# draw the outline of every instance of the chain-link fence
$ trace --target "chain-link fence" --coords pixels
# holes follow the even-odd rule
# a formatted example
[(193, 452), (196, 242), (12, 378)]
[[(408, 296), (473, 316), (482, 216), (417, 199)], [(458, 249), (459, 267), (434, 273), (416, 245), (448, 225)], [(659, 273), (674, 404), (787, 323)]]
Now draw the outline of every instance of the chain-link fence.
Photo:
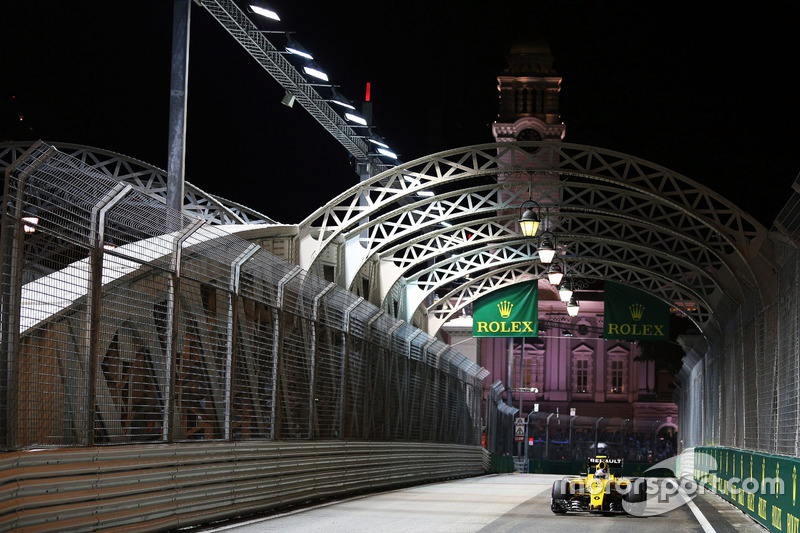
[(480, 393), (485, 371), (442, 342), (394, 318), (354, 294), (310, 274), (234, 234), (244, 226), (212, 226), (193, 216), (181, 215), (125, 183), (115, 181), (45, 144), (38, 144), (6, 170), (2, 233), (2, 360), (0, 364), (0, 432), (3, 448), (247, 439), (327, 439), (412, 440), (467, 444), (480, 444)]

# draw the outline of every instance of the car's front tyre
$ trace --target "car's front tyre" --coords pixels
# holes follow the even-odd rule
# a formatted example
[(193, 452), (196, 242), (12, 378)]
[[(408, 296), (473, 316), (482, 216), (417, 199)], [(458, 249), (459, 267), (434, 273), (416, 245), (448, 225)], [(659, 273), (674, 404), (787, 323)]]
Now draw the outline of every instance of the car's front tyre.
[(567, 485), (564, 480), (554, 482), (551, 493), (551, 511), (556, 514), (566, 514), (566, 504), (568, 496), (567, 491)]

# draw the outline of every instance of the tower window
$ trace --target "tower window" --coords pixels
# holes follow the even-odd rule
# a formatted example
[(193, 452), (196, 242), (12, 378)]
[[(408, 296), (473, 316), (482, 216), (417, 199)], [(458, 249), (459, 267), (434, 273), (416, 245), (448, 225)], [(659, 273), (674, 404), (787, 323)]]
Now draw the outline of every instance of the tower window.
[(611, 393), (624, 393), (624, 362), (621, 360), (611, 361)]
[(588, 392), (588, 386), (589, 374), (588, 370), (589, 366), (589, 361), (585, 359), (580, 359), (575, 361), (575, 368), (576, 372), (575, 377), (575, 392), (582, 393)]

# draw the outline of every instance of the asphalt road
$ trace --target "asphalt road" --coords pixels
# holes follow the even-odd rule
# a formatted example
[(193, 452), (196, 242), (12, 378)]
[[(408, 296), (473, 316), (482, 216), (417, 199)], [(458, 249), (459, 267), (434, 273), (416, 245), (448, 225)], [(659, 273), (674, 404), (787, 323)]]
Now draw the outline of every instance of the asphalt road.
[(712, 493), (698, 494), (688, 504), (678, 505), (686, 500), (648, 504), (648, 513), (665, 512), (644, 517), (625, 515), (591, 515), (584, 513), (553, 514), (550, 509), (550, 490), (553, 482), (561, 476), (533, 474), (499, 474), (420, 486), (352, 498), (307, 508), (231, 523), (203, 531), (246, 533), (264, 532), (301, 533), (417, 532), (454, 533), (478, 532), (482, 533), (580, 531), (602, 532), (643, 531), (650, 533), (666, 533), (687, 532), (710, 533), (747, 532), (762, 533), (766, 530), (726, 502)]

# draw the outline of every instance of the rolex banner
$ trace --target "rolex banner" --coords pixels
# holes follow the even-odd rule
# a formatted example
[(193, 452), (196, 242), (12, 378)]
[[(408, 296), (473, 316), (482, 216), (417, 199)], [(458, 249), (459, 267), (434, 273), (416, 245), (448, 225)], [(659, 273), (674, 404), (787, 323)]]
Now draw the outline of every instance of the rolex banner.
[(512, 285), (493, 292), (476, 300), (473, 306), (473, 337), (538, 337), (538, 281), (534, 281)]
[(669, 341), (669, 306), (657, 298), (641, 291), (624, 285), (605, 281), (604, 339), (613, 339), (659, 341)]

